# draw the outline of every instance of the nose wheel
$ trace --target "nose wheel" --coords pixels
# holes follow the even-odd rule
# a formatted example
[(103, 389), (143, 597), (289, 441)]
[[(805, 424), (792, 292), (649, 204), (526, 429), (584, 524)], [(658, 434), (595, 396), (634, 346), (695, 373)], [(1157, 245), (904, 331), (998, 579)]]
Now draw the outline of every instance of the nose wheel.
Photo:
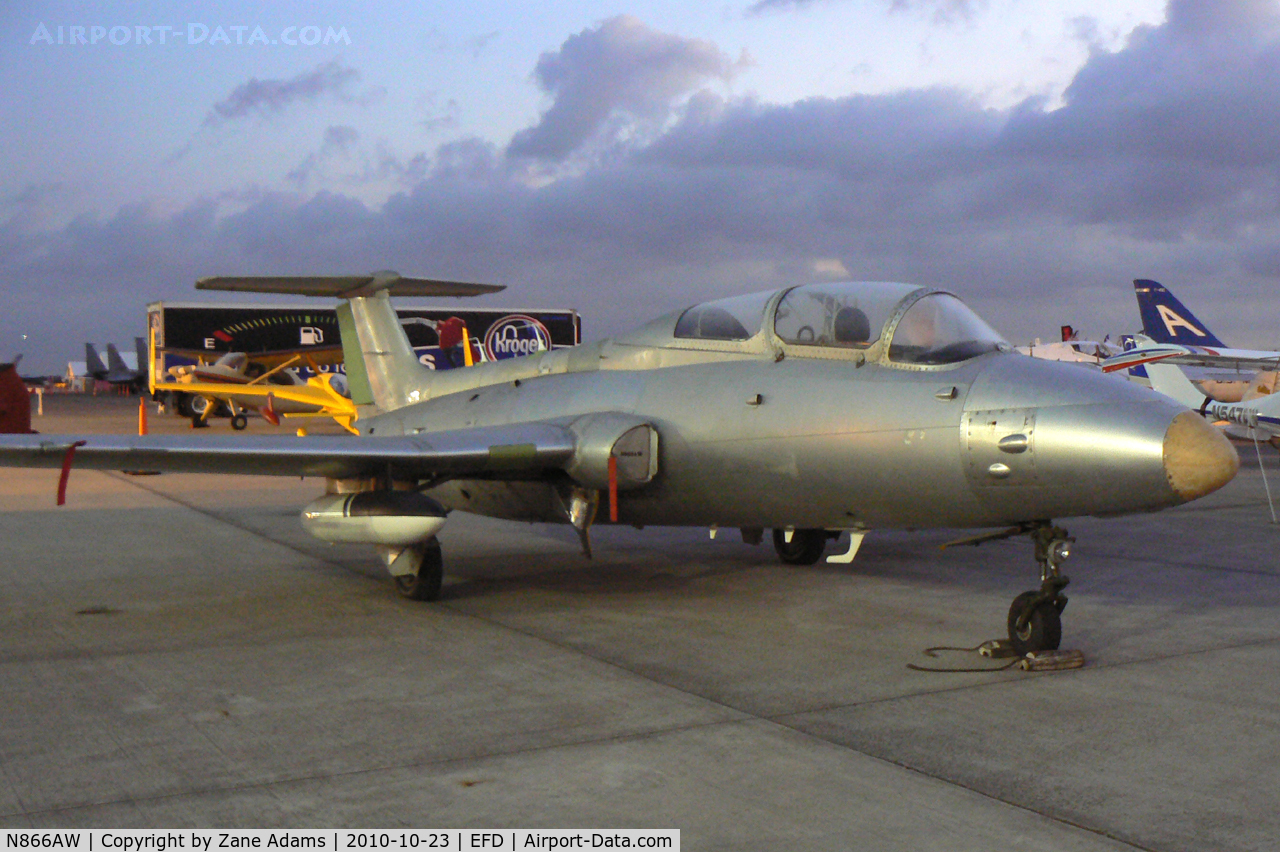
[(1041, 589), (1022, 593), (1014, 599), (1008, 614), (1008, 635), (1015, 652), (1020, 656), (1026, 653), (1058, 649), (1061, 639), (1061, 615), (1069, 600), (1061, 591), (1071, 582), (1060, 570), (1062, 564), (1070, 554), (1070, 546), (1075, 540), (1061, 527), (1042, 525), (1030, 533), (1035, 546), (1035, 556), (1041, 570)]

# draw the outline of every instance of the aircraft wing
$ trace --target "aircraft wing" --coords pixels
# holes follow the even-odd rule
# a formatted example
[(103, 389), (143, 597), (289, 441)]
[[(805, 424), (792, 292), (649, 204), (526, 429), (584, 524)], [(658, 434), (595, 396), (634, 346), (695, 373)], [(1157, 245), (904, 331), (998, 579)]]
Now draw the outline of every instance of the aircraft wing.
[(528, 423), (385, 437), (204, 436), (50, 435), (0, 435), (0, 466), (64, 468), (69, 450), (75, 444), (72, 466), (95, 469), (354, 478), (391, 473), (395, 478), (425, 479), (437, 476), (514, 479), (529, 478), (567, 465), (575, 453), (575, 436), (565, 427), (542, 423)]
[[(300, 356), (321, 365), (339, 364), (343, 362), (343, 349), (337, 345), (245, 353), (250, 361), (261, 365), (269, 369), (292, 360)], [(208, 361), (213, 357), (228, 354), (221, 351), (213, 352), (206, 350), (167, 347), (157, 349), (158, 353), (171, 354), (199, 361)], [(298, 366), (306, 366), (307, 362), (303, 360), (298, 362)]]
[(1187, 346), (1176, 344), (1148, 344), (1103, 360), (1102, 367), (1105, 372), (1112, 372), (1155, 362), (1164, 362), (1177, 365), (1253, 371), (1280, 369), (1280, 352), (1263, 350), (1244, 350), (1213, 347)]

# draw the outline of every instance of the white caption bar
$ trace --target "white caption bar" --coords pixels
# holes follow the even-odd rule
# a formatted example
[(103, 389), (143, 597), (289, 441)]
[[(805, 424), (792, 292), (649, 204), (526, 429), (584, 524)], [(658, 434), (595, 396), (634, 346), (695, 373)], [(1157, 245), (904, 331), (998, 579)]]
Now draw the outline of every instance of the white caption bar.
[(60, 830), (3, 830), (3, 850), (75, 850), (79, 852), (150, 852), (236, 850), (304, 849), (343, 852), (350, 850), (424, 850), (515, 852), (523, 850), (632, 849), (680, 851), (680, 831), (676, 829), (524, 829), (318, 830), (296, 829), (268, 830), (125, 830), (103, 829)]

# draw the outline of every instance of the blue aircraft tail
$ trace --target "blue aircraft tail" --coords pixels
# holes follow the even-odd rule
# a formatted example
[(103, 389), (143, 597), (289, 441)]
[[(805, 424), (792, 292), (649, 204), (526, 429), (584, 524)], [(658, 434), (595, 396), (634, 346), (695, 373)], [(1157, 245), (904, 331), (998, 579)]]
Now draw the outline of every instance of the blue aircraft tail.
[[(1127, 369), (1127, 374), (1132, 378), (1140, 379), (1145, 381), (1149, 381), (1149, 377), (1145, 365), (1139, 365)], [(1121, 343), (1122, 351), (1127, 352), (1137, 348), (1137, 344), (1134, 335), (1126, 335), (1121, 335)]]
[(1166, 288), (1157, 282), (1144, 279), (1138, 279), (1133, 282), (1143, 325), (1143, 333), (1157, 343), (1222, 347), (1227, 346), (1219, 339)]

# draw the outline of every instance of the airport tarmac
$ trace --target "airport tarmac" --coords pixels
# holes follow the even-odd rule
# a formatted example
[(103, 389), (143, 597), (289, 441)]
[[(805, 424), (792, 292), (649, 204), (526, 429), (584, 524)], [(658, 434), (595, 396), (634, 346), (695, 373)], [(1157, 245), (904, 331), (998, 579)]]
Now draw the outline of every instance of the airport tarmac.
[[(745, 546), (735, 531), (595, 529), (596, 560), (585, 560), (569, 527), (515, 524), (456, 514), (442, 533), (447, 583), (437, 604), (402, 600), (368, 547), (323, 545), (302, 532), (297, 513), (323, 483), (282, 478), (72, 472), (66, 507), (54, 508), (57, 471), (1, 470), (0, 481), (0, 825), (8, 827), (679, 827), (687, 850), (1242, 850), (1275, 849), (1280, 831), (1280, 527), (1272, 525), (1254, 448), (1244, 445), (1238, 479), (1211, 497), (1162, 514), (1065, 522), (1076, 538), (1062, 646), (1084, 651), (1087, 667), (1059, 673), (925, 673), (907, 669), (928, 645), (972, 646), (1001, 634), (1011, 598), (1039, 582), (1026, 539), (940, 551), (948, 531), (871, 533), (853, 565), (781, 566), (769, 546)], [(133, 430), (137, 400), (46, 396), (40, 432)], [(1264, 447), (1273, 487), (1280, 494), (1280, 460)], [(151, 412), (153, 432), (190, 428)], [(978, 658), (953, 656), (934, 664), (982, 665)]]

